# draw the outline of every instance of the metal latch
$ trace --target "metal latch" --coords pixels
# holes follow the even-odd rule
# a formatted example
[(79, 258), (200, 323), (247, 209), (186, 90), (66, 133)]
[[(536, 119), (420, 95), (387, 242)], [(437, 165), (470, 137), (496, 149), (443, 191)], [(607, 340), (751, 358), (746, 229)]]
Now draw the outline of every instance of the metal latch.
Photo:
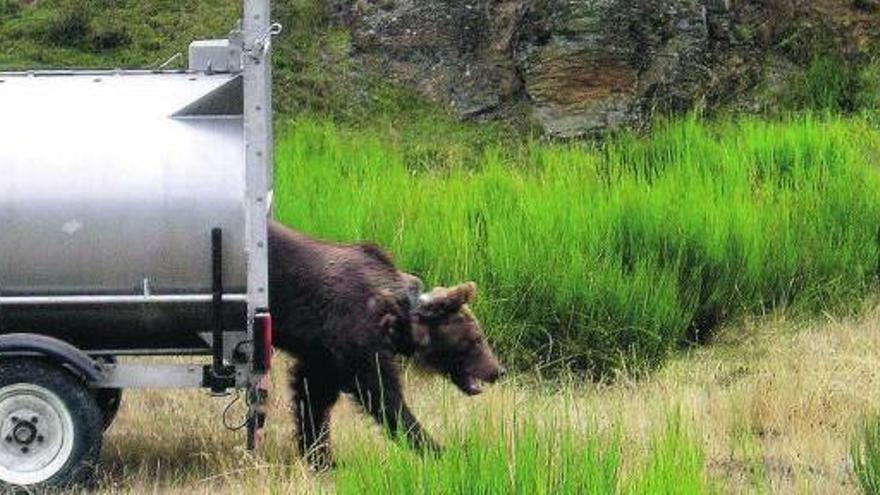
[(266, 57), (267, 54), (271, 48), (272, 37), (279, 34), (283, 31), (283, 27), (279, 22), (274, 22), (269, 27), (260, 37), (255, 40), (253, 47), (248, 53), (256, 60), (259, 60)]

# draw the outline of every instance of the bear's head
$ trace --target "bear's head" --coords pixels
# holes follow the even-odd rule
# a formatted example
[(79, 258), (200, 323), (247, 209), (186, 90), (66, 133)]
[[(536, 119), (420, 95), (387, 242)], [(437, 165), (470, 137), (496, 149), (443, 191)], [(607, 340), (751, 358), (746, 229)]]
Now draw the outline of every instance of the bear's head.
[(449, 288), (440, 287), (421, 295), (410, 315), (410, 328), (415, 349), (413, 356), (419, 365), (447, 376), (461, 391), (469, 395), (476, 395), (482, 392), (481, 383), (494, 383), (504, 374), (504, 370), (487, 341), (477, 320), (468, 306), (476, 295), (476, 285), (472, 282)]

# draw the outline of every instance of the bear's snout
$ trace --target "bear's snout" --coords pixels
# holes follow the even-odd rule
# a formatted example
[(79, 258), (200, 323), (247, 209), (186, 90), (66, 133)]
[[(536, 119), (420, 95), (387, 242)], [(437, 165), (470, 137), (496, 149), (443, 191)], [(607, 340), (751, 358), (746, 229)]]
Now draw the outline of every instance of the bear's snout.
[(489, 373), (487, 377), (484, 381), (488, 383), (494, 383), (505, 376), (507, 374), (507, 370), (502, 366), (498, 365), (493, 371)]
[(504, 375), (506, 371), (494, 358), (489, 358), (487, 363), (478, 370), (474, 375), (482, 381), (491, 384), (496, 382)]

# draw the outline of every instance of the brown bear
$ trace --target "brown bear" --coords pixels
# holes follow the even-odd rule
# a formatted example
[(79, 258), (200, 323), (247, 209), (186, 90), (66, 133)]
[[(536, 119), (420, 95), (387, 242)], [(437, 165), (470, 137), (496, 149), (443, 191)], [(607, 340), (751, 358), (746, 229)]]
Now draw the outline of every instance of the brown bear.
[(289, 374), (294, 398), (293, 411), (299, 450), (314, 468), (323, 469), (332, 465), (329, 441), (330, 411), (342, 393), (349, 394), (393, 436), (403, 434), (411, 446), (422, 451), (439, 452), (440, 448), (423, 429), (406, 404), (395, 355), (410, 357), (423, 368), (445, 375), (467, 395), (479, 394), (481, 382), (493, 383), (504, 373), (468, 305), (475, 295), (475, 284), (469, 283), (451, 288), (438, 288), (422, 294), (422, 282), (416, 277), (399, 271), (385, 252), (371, 244), (347, 245), (319, 241), (274, 222), (269, 227), (270, 306), (275, 322), (274, 346), (297, 359)]

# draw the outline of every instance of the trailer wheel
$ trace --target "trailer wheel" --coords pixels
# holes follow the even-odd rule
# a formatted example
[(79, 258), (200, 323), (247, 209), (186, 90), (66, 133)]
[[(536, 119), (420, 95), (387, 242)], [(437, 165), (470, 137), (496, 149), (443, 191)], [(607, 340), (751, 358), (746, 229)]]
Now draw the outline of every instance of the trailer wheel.
[(94, 391), (94, 396), (97, 403), (102, 412), (103, 422), (103, 431), (108, 430), (117, 416), (122, 400), (122, 390), (115, 388), (109, 388), (107, 389), (98, 389)]
[(27, 358), (0, 359), (0, 492), (23, 486), (27, 491), (62, 488), (88, 480), (99, 459), (102, 436), (102, 414), (92, 394), (82, 381), (64, 368), (43, 360)]

